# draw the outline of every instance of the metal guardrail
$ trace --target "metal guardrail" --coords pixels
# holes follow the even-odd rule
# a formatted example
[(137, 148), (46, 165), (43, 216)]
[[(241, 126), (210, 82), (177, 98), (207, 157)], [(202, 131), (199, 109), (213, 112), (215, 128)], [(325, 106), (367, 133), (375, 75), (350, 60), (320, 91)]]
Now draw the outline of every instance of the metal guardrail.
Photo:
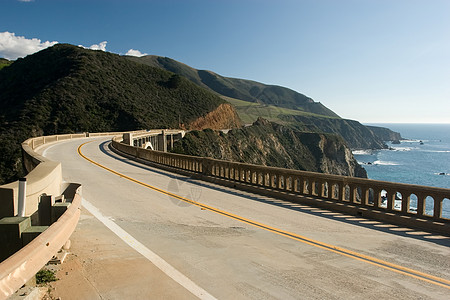
[(341, 211), (376, 219), (396, 224), (434, 231), (450, 235), (450, 219), (441, 215), (444, 201), (450, 206), (450, 189), (432, 187), (389, 182), (335, 175), (263, 166), (169, 153), (140, 148), (121, 143), (121, 137), (115, 137), (112, 141), (113, 148), (134, 157), (189, 174), (211, 181), (267, 195)]

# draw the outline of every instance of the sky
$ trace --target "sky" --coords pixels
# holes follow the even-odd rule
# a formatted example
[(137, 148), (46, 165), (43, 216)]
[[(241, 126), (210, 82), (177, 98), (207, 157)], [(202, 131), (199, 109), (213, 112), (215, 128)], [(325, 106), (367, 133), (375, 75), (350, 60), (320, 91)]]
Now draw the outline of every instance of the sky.
[(94, 49), (137, 56), (149, 54), (169, 57), (198, 69), (210, 70), (224, 76), (255, 80), (263, 83), (285, 86), (306, 95), (330, 108), (343, 118), (357, 120), (363, 123), (450, 123), (450, 0), (146, 0), (2, 0), (0, 24), (0, 57), (14, 59), (28, 55), (57, 43), (68, 43)]

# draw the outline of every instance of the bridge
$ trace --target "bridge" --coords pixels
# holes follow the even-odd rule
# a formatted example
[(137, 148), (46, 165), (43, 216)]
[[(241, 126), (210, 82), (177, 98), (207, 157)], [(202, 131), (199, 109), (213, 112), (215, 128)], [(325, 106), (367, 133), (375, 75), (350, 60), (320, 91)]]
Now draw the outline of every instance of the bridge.
[[(60, 286), (85, 298), (163, 297), (174, 298), (319, 298), (323, 299), (348, 298), (360, 295), (366, 298), (447, 298), (450, 290), (450, 240), (449, 219), (442, 215), (442, 207), (449, 202), (450, 190), (258, 166), (168, 153), (150, 149), (170, 149), (172, 143), (182, 132), (140, 132), (128, 134), (86, 134), (34, 138), (24, 143), (25, 162), (38, 166), (27, 176), (29, 188), (36, 179), (50, 178), (48, 186), (58, 177), (60, 188), (46, 193), (58, 197), (73, 181), (82, 185), (82, 210), (76, 200), (81, 197), (80, 187), (72, 185), (72, 192), (66, 192), (68, 208), (55, 222), (75, 224), (82, 215), (72, 237), (72, 251), (84, 260), (78, 260), (82, 276), (60, 280)], [(54, 244), (37, 239), (51, 230), (51, 226), (22, 249), (0, 264), (0, 299), (11, 293), (14, 276), (26, 281), (33, 269), (27, 270), (30, 253), (23, 249)], [(41, 192), (33, 188), (26, 214), (32, 216), (39, 207), (36, 197)], [(65, 244), (74, 228), (69, 228), (55, 244), (58, 248)], [(1, 192), (12, 191), (12, 198), (17, 197), (17, 187), (3, 186)], [(83, 288), (76, 287), (71, 280), (76, 280)], [(49, 163), (46, 171), (38, 170)]]

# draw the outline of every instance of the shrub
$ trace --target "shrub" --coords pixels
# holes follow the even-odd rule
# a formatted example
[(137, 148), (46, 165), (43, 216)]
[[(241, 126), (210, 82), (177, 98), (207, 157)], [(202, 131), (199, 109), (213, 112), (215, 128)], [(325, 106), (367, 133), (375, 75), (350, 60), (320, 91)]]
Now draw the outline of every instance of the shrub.
[(58, 280), (55, 275), (55, 272), (51, 270), (45, 269), (41, 269), (36, 275), (36, 283), (38, 284), (42, 284)]

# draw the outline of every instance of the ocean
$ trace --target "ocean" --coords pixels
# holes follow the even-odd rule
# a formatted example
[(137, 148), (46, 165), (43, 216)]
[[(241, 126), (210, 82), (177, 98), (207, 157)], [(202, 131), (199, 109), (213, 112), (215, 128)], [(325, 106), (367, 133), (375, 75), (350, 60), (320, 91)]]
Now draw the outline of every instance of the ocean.
[[(402, 140), (400, 144), (386, 143), (391, 150), (358, 150), (353, 152), (354, 156), (357, 160), (366, 170), (369, 178), (378, 180), (446, 188), (450, 188), (450, 124), (396, 124), (365, 124), (370, 125), (385, 127), (400, 133), (402, 137), (407, 140)], [(450, 219), (450, 201), (444, 200), (443, 216)], [(432, 207), (426, 207), (427, 213), (431, 213)]]

